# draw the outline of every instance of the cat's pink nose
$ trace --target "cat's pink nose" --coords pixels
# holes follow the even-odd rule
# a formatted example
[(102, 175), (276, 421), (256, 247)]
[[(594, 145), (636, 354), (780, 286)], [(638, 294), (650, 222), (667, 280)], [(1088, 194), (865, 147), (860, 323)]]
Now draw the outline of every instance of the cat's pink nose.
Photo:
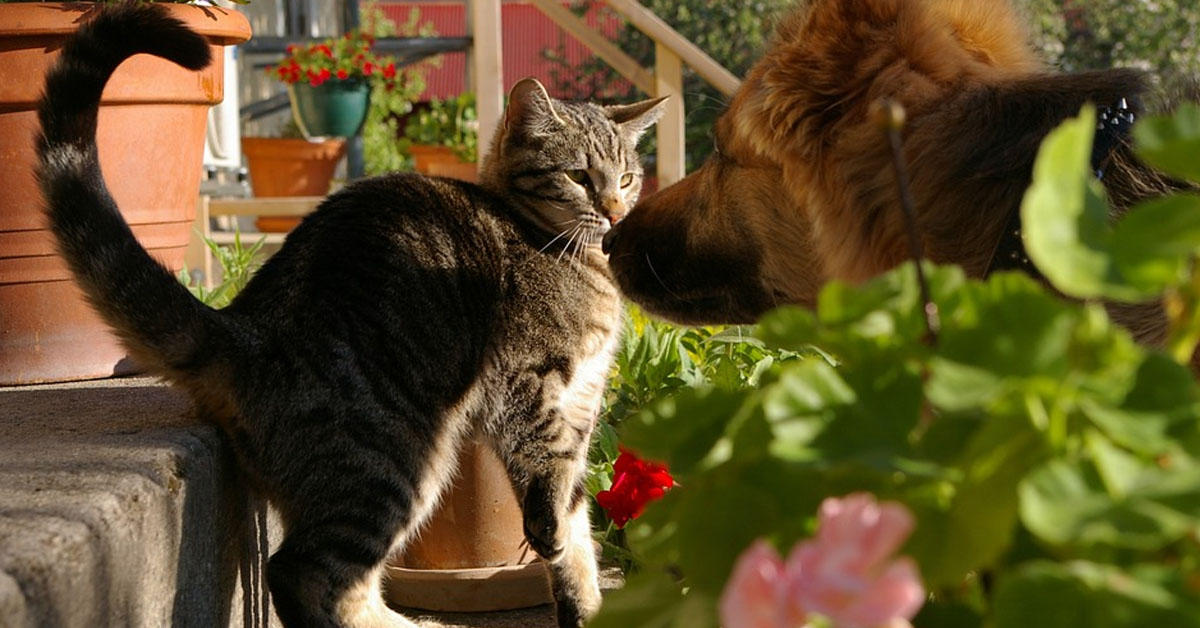
[(602, 214), (609, 220), (612, 225), (615, 225), (627, 215), (628, 209), (624, 201), (616, 197), (608, 197), (602, 203)]

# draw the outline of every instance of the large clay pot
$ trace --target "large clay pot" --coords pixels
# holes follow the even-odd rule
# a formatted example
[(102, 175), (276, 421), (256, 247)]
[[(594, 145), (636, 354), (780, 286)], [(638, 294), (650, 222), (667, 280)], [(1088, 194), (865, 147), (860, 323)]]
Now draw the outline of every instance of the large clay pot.
[[(346, 152), (346, 141), (340, 138), (312, 141), (301, 138), (262, 138), (246, 137), (241, 140), (243, 154), (246, 156), (252, 190), (256, 197), (324, 196), (328, 194), (332, 177), (339, 162)], [(300, 223), (301, 217), (259, 217), (254, 224), (262, 232), (287, 232)]]
[(544, 564), (528, 546), (524, 539), (521, 512), (503, 466), (490, 449), (476, 442), (468, 442), (460, 452), (458, 474), (439, 507), (418, 536), (389, 568), (386, 582), (388, 598), (394, 605), (436, 611), (478, 612), (523, 608), (552, 602), (548, 577)]
[[(0, 202), (0, 384), (21, 384), (102, 377), (122, 373), (125, 352), (83, 299), (64, 263), (56, 254), (52, 235), (44, 229), (43, 201), (33, 176), (35, 156), (33, 139), (38, 129), (35, 107), (43, 86), (43, 75), (54, 61), (64, 40), (98, 5), (79, 1), (75, 3), (0, 3), (0, 134)], [(173, 269), (181, 268), (191, 232), (199, 189), (208, 108), (223, 100), (223, 46), (247, 41), (251, 31), (244, 16), (230, 9), (169, 4), (164, 6), (175, 16), (206, 36), (213, 46), (213, 64), (199, 72), (190, 72), (168, 61), (140, 54), (122, 64), (106, 87), (100, 110), (97, 137), (101, 164), (108, 187), (136, 236), (152, 254)]]

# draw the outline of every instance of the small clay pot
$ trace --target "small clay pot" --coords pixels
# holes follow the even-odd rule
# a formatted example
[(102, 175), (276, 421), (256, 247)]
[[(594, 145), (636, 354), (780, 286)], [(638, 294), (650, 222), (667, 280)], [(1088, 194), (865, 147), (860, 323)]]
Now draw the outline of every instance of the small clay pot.
[(444, 176), (473, 182), (477, 180), (477, 166), (475, 162), (462, 161), (450, 146), (436, 145), (415, 144), (409, 147), (409, 152), (414, 158), (416, 171), (433, 176)]
[[(255, 197), (324, 196), (328, 194), (334, 171), (346, 151), (346, 141), (340, 137), (314, 141), (298, 138), (242, 138), (242, 150), (247, 159), (251, 186)], [(287, 232), (300, 223), (301, 217), (258, 217), (255, 222), (256, 227), (262, 232)]]

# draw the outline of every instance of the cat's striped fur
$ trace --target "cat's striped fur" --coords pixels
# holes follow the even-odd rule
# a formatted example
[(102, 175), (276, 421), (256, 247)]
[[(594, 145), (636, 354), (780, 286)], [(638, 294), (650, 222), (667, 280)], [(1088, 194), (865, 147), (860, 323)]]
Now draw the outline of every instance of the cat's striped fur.
[(224, 427), (241, 460), (285, 518), (286, 536), (267, 569), (276, 612), (288, 628), (413, 626), (411, 621), (385, 607), (378, 586), (386, 557), (403, 547), (431, 512), (456, 467), (455, 455), (463, 439), (476, 436), (491, 444), (505, 463), (523, 507), (526, 537), (535, 551), (551, 562), (559, 625), (578, 626), (598, 607), (599, 593), (581, 480), (586, 450), (619, 329), (620, 302), (597, 243), (639, 195), (641, 171), (635, 149), (637, 139), (659, 116), (658, 101), (616, 108), (552, 101), (534, 80), (516, 85), (481, 185), (401, 174), (359, 181), (331, 197), (303, 222), (228, 308), (217, 312), (198, 302), (137, 243), (102, 181), (94, 138), (100, 91), (117, 65), (136, 52), (159, 55), (194, 70), (209, 63), (207, 43), (149, 3), (105, 8), (64, 47), (41, 104), (40, 177), (50, 221), (62, 253), (90, 300), (141, 363), (192, 394), (201, 413)]

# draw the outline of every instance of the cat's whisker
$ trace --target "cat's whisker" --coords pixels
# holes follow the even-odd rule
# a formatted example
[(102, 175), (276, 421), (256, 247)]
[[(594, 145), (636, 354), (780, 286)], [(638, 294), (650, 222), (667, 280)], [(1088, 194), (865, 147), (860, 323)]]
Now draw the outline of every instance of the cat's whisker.
[(571, 245), (574, 240), (579, 233), (582, 227), (582, 224), (577, 224), (571, 231), (571, 235), (556, 259), (556, 261), (561, 261), (564, 254)]
[[(556, 236), (551, 240), (543, 247), (539, 250), (539, 254), (544, 252), (557, 241), (565, 235), (571, 229), (567, 228)], [(568, 223), (575, 222), (574, 218), (572, 221), (567, 221)], [(562, 226), (563, 223), (559, 223), (558, 226)]]

